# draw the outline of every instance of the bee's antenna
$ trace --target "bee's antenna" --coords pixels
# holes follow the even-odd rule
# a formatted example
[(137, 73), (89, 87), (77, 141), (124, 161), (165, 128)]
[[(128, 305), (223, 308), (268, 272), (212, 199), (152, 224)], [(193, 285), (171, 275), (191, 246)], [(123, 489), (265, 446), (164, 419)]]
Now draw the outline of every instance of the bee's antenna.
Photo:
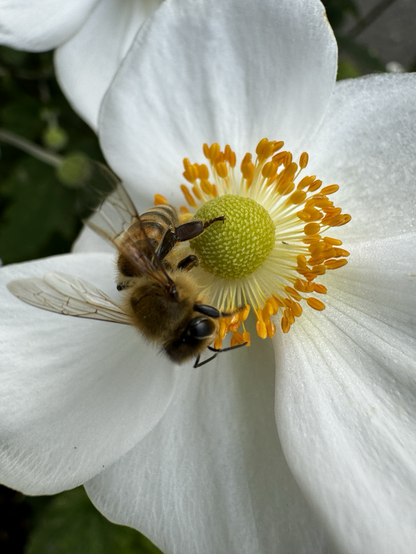
[(242, 347), (248, 344), (249, 343), (246, 342), (239, 344), (222, 349), (217, 349), (213, 347), (209, 346), (207, 347), (210, 351), (218, 353), (226, 352), (238, 348)]

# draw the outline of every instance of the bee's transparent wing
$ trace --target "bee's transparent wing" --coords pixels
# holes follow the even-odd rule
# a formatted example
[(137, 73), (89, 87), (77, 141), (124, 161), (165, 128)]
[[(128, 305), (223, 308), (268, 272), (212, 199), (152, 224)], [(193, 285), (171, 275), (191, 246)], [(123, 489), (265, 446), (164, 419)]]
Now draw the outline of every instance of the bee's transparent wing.
[(131, 320), (121, 307), (116, 304), (103, 292), (94, 286), (80, 278), (60, 273), (50, 273), (41, 278), (20, 279), (12, 281), (7, 285), (9, 291), (22, 301), (40, 308), (62, 314), (86, 318), (125, 324), (132, 324)]
[(107, 167), (97, 162), (91, 162), (91, 170), (90, 183), (93, 188), (100, 191), (107, 189), (112, 190), (109, 194), (89, 219), (84, 223), (105, 239), (115, 244), (117, 240), (131, 225), (139, 216), (130, 197), (123, 186), (121, 182), (113, 172)]

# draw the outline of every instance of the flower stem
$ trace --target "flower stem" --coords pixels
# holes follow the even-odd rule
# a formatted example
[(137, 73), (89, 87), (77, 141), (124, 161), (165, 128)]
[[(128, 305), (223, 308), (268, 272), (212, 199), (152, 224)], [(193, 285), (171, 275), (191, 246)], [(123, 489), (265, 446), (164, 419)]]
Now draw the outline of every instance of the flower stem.
[(10, 131), (4, 129), (0, 129), (0, 140), (25, 152), (37, 159), (56, 168), (62, 165), (63, 159), (62, 157), (45, 149), (30, 141)]

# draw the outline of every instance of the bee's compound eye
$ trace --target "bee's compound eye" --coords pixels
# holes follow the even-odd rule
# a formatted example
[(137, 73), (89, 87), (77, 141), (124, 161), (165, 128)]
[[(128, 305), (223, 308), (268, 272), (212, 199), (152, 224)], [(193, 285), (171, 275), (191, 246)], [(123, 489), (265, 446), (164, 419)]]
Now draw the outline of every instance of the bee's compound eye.
[(214, 322), (210, 319), (203, 317), (197, 317), (192, 320), (188, 326), (186, 332), (187, 335), (191, 335), (192, 337), (201, 339), (209, 337), (215, 332), (216, 326)]

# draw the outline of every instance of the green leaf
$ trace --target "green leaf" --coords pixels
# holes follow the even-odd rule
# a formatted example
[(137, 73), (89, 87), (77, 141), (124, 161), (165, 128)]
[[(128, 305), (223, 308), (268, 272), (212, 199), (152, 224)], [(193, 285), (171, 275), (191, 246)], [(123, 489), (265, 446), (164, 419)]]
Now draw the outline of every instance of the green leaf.
[[(1, 193), (6, 199), (7, 205), (2, 214), (0, 224), (0, 257), (4, 263), (12, 263), (44, 256), (51, 254), (56, 248), (62, 252), (68, 251), (81, 225), (76, 213), (77, 193), (62, 186), (55, 174), (55, 170), (32, 158), (25, 157), (13, 167), (8, 176), (1, 184)], [(55, 245), (52, 249), (49, 244)]]
[(60, 494), (54, 497), (38, 518), (25, 550), (25, 554), (161, 554), (160, 550), (141, 534), (130, 528), (114, 524), (105, 519), (94, 507), (89, 500), (83, 488), (80, 488)]
[(360, 76), (361, 74), (355, 64), (347, 60), (340, 60), (338, 66), (337, 80), (341, 80), (349, 78), (355, 78)]

